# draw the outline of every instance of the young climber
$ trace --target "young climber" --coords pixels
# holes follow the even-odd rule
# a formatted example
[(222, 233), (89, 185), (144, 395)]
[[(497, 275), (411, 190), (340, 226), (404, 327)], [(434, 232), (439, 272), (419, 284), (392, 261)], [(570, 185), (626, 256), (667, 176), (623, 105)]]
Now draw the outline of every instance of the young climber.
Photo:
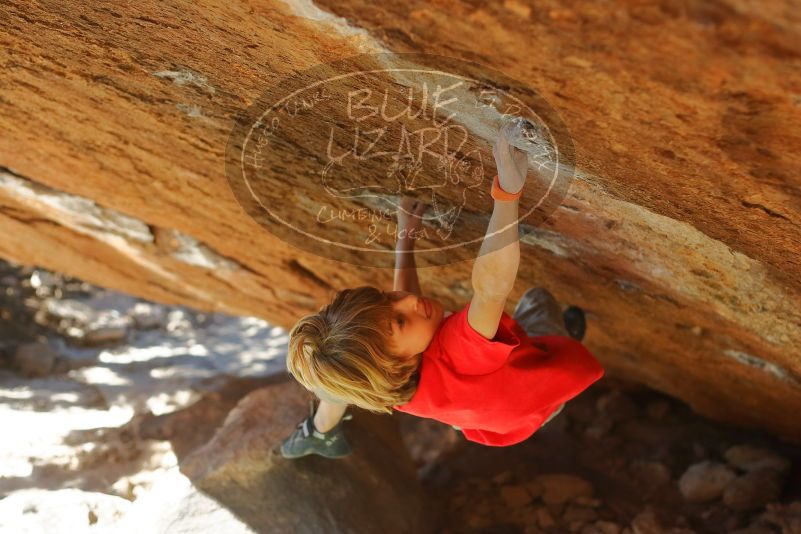
[[(306, 388), (321, 400), (315, 413), (312, 402), (310, 414), (283, 443), (280, 451), (286, 459), (315, 454), (337, 459), (352, 452), (343, 432), (343, 422), (352, 417), (347, 411), (349, 404), (377, 413), (391, 413), (396, 410), (446, 423), (461, 431), (467, 440), (491, 446), (509, 446), (525, 440), (560, 412), (565, 404), (605, 374), (602, 367), (581, 343), (586, 328), (583, 310), (570, 306), (563, 312), (548, 290), (533, 287), (524, 293), (511, 317), (503, 310), (514, 285), (519, 264), (518, 205), (528, 170), (527, 155), (509, 144), (508, 134), (502, 129), (492, 149), (498, 172), (491, 191), (495, 206), (471, 275), (474, 297), (464, 308), (452, 314), (436, 300), (421, 295), (414, 258), (414, 239), (406, 236), (396, 242), (396, 266), (393, 291), (386, 292), (370, 286), (342, 290), (317, 313), (301, 318), (291, 330), (286, 369)], [(399, 235), (413, 235), (427, 206), (404, 196), (398, 211)]]

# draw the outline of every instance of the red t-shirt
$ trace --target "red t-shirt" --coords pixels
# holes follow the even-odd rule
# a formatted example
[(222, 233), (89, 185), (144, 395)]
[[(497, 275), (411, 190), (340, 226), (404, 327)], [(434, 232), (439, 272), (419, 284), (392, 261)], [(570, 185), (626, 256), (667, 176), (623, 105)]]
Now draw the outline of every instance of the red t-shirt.
[(460, 427), (466, 439), (486, 445), (499, 446), (513, 445), (530, 437), (561, 404), (573, 398), (603, 376), (604, 371), (600, 364), (580, 342), (569, 337), (556, 335), (529, 337), (515, 319), (503, 312), (496, 335), (492, 340), (486, 339), (469, 325), (467, 318), (470, 302), (463, 309), (443, 319), (429, 346), (423, 351), (417, 390), (409, 403), (393, 407), (399, 411)]

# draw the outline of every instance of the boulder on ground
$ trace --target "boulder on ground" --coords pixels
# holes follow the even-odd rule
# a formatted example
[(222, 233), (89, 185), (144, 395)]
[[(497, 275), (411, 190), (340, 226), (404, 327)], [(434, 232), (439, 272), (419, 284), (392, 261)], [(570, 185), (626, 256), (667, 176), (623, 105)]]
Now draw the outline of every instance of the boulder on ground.
[(345, 423), (345, 432), (353, 450), (352, 455), (335, 460), (313, 455), (293, 460), (284, 459), (278, 451), (282, 442), (308, 413), (308, 394), (294, 380), (259, 389), (245, 397), (230, 414), (210, 442), (181, 461), (181, 471), (190, 478), (194, 486), (213, 498), (256, 532), (328, 533), (349, 532), (390, 534), (411, 532), (424, 533), (432, 522), (426, 520), (429, 514), (411, 457), (404, 447), (393, 418), (351, 408), (354, 418)]

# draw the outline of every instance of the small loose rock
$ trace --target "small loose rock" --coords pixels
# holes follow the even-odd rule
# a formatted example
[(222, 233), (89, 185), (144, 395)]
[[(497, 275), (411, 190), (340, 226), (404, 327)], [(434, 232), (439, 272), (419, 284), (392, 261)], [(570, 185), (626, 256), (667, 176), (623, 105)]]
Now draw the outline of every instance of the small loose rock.
[(603, 534), (620, 534), (621, 529), (619, 525), (613, 522), (607, 521), (598, 521), (593, 525)]
[(131, 310), (130, 314), (136, 328), (144, 330), (157, 328), (163, 324), (166, 316), (163, 309), (148, 303), (139, 302)]
[(555, 520), (547, 508), (542, 507), (537, 509), (537, 515), (538, 523), (541, 528), (551, 528), (556, 526), (556, 522)]
[(27, 377), (39, 377), (46, 376), (52, 372), (55, 366), (57, 359), (57, 355), (51, 347), (45, 343), (35, 342), (20, 345), (14, 353), (13, 360), (14, 366), (19, 370), (21, 374)]
[(496, 483), (501, 484), (509, 482), (512, 478), (511, 472), (507, 471), (504, 471), (494, 476), (492, 480)]
[(663, 534), (664, 530), (657, 518), (655, 513), (652, 508), (649, 507), (642, 511), (632, 520), (631, 527), (634, 534)]
[(599, 499), (589, 497), (579, 496), (573, 501), (579, 505), (594, 508), (600, 507), (602, 503)]
[(58, 320), (65, 320), (69, 322), (73, 325), (86, 325), (94, 319), (95, 313), (91, 307), (79, 301), (70, 299), (59, 300), (53, 298), (45, 300), (43, 310), (48, 318)]
[(586, 427), (583, 434), (588, 438), (594, 440), (599, 440), (609, 435), (614, 425), (612, 421), (607, 417), (599, 417), (598, 419)]
[(563, 519), (569, 523), (576, 522), (591, 522), (598, 519), (598, 513), (592, 508), (579, 506), (572, 504), (568, 505), (563, 515)]
[(564, 474), (548, 474), (546, 475), (539, 475), (536, 479), (542, 486), (544, 491), (542, 497), (543, 502), (548, 503), (560, 504), (569, 502), (579, 497), (592, 497), (594, 492), (592, 485), (583, 479), (574, 475)]
[(671, 481), (671, 474), (668, 468), (660, 462), (652, 461), (644, 461), (636, 460), (631, 462), (630, 467), (632, 473), (646, 485), (653, 487), (661, 486)]
[(691, 465), (679, 480), (679, 488), (682, 495), (687, 501), (699, 503), (713, 501), (721, 497), (728, 484), (736, 478), (736, 474), (724, 464), (707, 461)]
[(599, 398), (595, 406), (599, 412), (606, 415), (614, 422), (626, 420), (637, 416), (637, 407), (631, 399), (619, 390), (613, 390)]
[(523, 507), (531, 502), (532, 497), (523, 485), (508, 485), (501, 487), (500, 493), (502, 498), (507, 505), (513, 508)]
[(779, 498), (782, 487), (782, 477), (779, 471), (770, 467), (762, 467), (749, 472), (730, 482), (726, 488), (723, 497), (723, 502), (730, 508), (737, 511), (748, 511), (758, 509)]
[(646, 408), (646, 413), (649, 418), (656, 421), (660, 421), (664, 419), (665, 415), (669, 412), (670, 404), (666, 401), (659, 400), (649, 403)]
[(127, 328), (123, 325), (92, 325), (89, 329), (85, 330), (82, 339), (83, 343), (88, 346), (95, 346), (121, 342), (126, 339), (127, 333)]
[(745, 444), (731, 447), (723, 454), (729, 464), (744, 471), (753, 471), (762, 468), (769, 467), (773, 468), (782, 473), (786, 472), (790, 466), (790, 462), (781, 456), (768, 449), (756, 447)]

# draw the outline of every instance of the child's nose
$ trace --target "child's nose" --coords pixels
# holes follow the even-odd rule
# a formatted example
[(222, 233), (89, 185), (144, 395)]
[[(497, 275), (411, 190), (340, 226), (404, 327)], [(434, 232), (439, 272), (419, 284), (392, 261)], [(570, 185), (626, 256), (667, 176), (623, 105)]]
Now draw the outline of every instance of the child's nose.
[(426, 315), (425, 307), (419, 296), (413, 293), (406, 293), (404, 296), (402, 292), (394, 292), (399, 298), (399, 302), (403, 310), (407, 313), (413, 312), (425, 317)]
[(422, 301), (419, 296), (412, 294), (407, 297), (408, 300), (406, 304), (414, 313), (425, 316), (425, 308)]

